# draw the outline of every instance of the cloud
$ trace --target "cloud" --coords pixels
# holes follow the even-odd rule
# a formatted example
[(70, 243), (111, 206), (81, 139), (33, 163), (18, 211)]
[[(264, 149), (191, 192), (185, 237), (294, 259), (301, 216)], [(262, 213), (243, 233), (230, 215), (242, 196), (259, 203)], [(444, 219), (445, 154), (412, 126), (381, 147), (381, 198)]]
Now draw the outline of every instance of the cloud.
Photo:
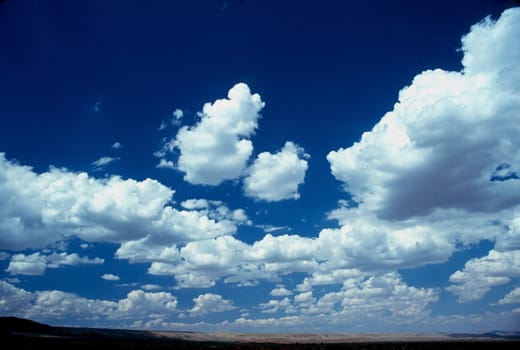
[(174, 163), (171, 161), (164, 159), (160, 159), (160, 161), (156, 166), (157, 168), (168, 169), (175, 169)]
[(14, 254), (11, 258), (10, 262), (6, 271), (14, 275), (18, 274), (29, 275), (43, 275), (47, 268), (58, 268), (64, 266), (73, 266), (81, 264), (103, 264), (104, 259), (98, 258), (91, 259), (87, 257), (81, 257), (76, 253), (68, 254), (63, 252), (61, 253), (55, 253), (48, 255), (44, 255), (38, 252), (29, 255), (21, 254)]
[(463, 270), (457, 271), (450, 276), (450, 281), (454, 284), (446, 288), (449, 291), (458, 296), (458, 302), (469, 302), (481, 299), (493, 286), (507, 284), (513, 277), (520, 277), (520, 250), (515, 250), (504, 252), (499, 252), (495, 250), (491, 250), (486, 257), (469, 260), (465, 265)]
[(20, 288), (18, 288), (7, 282), (0, 280), (0, 315), (23, 315), (31, 306), (35, 299), (35, 296), (31, 293)]
[(302, 327), (318, 332), (339, 331), (346, 328), (358, 331), (368, 330), (373, 331), (401, 331), (409, 326), (419, 327), (424, 324), (424, 330), (430, 329), (434, 321), (430, 314), (430, 306), (438, 300), (438, 290), (427, 288), (417, 288), (406, 284), (397, 272), (389, 272), (368, 277), (361, 276), (345, 278), (339, 290), (327, 292), (318, 297), (311, 291), (302, 292), (291, 298), (287, 297), (260, 304), (259, 308), (264, 313), (296, 314), (289, 316), (275, 317), (263, 319), (250, 319), (240, 318), (235, 321), (234, 326), (238, 327), (243, 326), (247, 329), (261, 329), (267, 331), (275, 331), (280, 328), (296, 331)]
[(101, 108), (101, 99), (98, 99), (95, 103), (93, 109), (93, 111), (97, 113), (98, 112), (100, 112)]
[(279, 299), (273, 299), (266, 303), (261, 303), (259, 307), (260, 308), (262, 313), (278, 313), (278, 312), (283, 310), (284, 313), (295, 313), (296, 309), (292, 304), (290, 299), (286, 297), (287, 298)]
[(192, 300), (196, 303), (189, 312), (191, 317), (201, 316), (210, 313), (222, 312), (232, 310), (236, 308), (230, 300), (223, 299), (221, 295), (210, 293), (200, 295)]
[(520, 304), (520, 287), (518, 287), (514, 289), (501, 299), (498, 302), (499, 305), (518, 304)]
[(184, 115), (183, 111), (180, 109), (176, 109), (172, 114), (175, 118), (177, 120), (181, 119)]
[(109, 281), (116, 281), (120, 280), (120, 277), (116, 275), (112, 274), (104, 274), (100, 277), (103, 279)]
[(119, 158), (115, 157), (111, 157), (105, 156), (91, 163), (94, 171), (99, 171), (103, 169), (108, 165), (113, 162), (117, 160), (119, 160)]
[(152, 315), (167, 315), (175, 311), (177, 306), (177, 298), (169, 293), (165, 292), (146, 292), (142, 290), (133, 290), (127, 294), (126, 298), (118, 301), (117, 308), (111, 318), (126, 318), (149, 317)]
[(0, 153), (0, 203), (0, 246), (7, 249), (41, 248), (71, 236), (76, 236), (87, 242), (114, 242), (119, 243), (143, 240), (156, 244), (172, 244), (236, 233), (236, 223), (233, 217), (233, 212), (223, 206), (207, 211), (198, 211), (178, 210), (168, 205), (174, 191), (154, 180), (148, 179), (141, 181), (130, 179), (124, 180), (117, 176), (100, 179), (90, 177), (85, 173), (76, 173), (63, 169), (51, 168), (48, 172), (36, 173), (29, 167), (20, 165), (7, 160), (4, 153)]
[(5, 271), (13, 274), (36, 275), (43, 275), (47, 267), (46, 257), (38, 253), (34, 253), (30, 255), (20, 254), (16, 254), (12, 256), (8, 267)]
[[(182, 207), (189, 210), (206, 209), (210, 206), (210, 204), (208, 200), (204, 199), (190, 199), (183, 201), (181, 204)], [(218, 201), (217, 205), (222, 203), (219, 202)]]
[(497, 235), (494, 249), (490, 250), (486, 256), (469, 260), (465, 265), (463, 269), (455, 272), (451, 275), (449, 279), (453, 284), (445, 289), (458, 296), (458, 302), (468, 302), (480, 300), (492, 287), (509, 283), (514, 277), (520, 277), (520, 213), (518, 213), (508, 222), (506, 222), (507, 231), (502, 234)]
[[(163, 120), (159, 128), (159, 132), (166, 129), (170, 126), (179, 126), (184, 115), (184, 112), (180, 109), (175, 109), (173, 113), (172, 111), (172, 116), (173, 118), (167, 120)], [(159, 152), (166, 151), (166, 149), (163, 149), (163, 150)], [(163, 157), (166, 154), (164, 153)]]
[(178, 132), (173, 142), (174, 146), (179, 149), (178, 169), (185, 173), (184, 180), (193, 184), (217, 185), (226, 180), (237, 178), (241, 175), (253, 150), (252, 142), (248, 139), (255, 131), (260, 110), (265, 106), (259, 94), (251, 94), (249, 87), (245, 84), (239, 82), (229, 90), (227, 99), (220, 99), (212, 103), (206, 103), (203, 107), (200, 121), (195, 125), (190, 127), (184, 126)]
[(146, 291), (151, 291), (160, 290), (161, 288), (161, 286), (154, 284), (145, 284), (141, 286), (141, 290), (142, 289)]
[(121, 149), (123, 147), (121, 143), (120, 142), (117, 142), (113, 143), (111, 147), (114, 149)]
[(298, 186), (304, 183), (305, 174), (308, 167), (308, 163), (305, 159), (309, 157), (304, 150), (288, 140), (285, 144), (281, 151), (275, 154), (267, 152), (260, 153), (256, 159), (246, 172), (244, 180), (244, 190), (246, 195), (256, 199), (268, 201), (278, 201), (288, 199), (297, 199), (301, 196), (298, 191)]
[(134, 290), (129, 292), (125, 298), (115, 301), (84, 298), (75, 294), (56, 290), (45, 290), (32, 293), (16, 287), (4, 281), (0, 281), (0, 314), (11, 315), (42, 321), (53, 320), (73, 319), (80, 324), (86, 321), (93, 321), (101, 319), (114, 320), (125, 320), (142, 319), (146, 320), (159, 317), (169, 317), (177, 312), (177, 298), (168, 292), (146, 292), (142, 290)]
[[(365, 264), (364, 269), (397, 266), (421, 266), (421, 260), (438, 263), (448, 260), (458, 244), (468, 245), (485, 239), (495, 241), (495, 247), (486, 257), (469, 260), (463, 269), (452, 274), (448, 290), (458, 296), (459, 303), (479, 300), (494, 286), (507, 283), (519, 274), (516, 268), (520, 246), (520, 218), (515, 214), (520, 206), (519, 156), (520, 138), (520, 70), (517, 63), (520, 56), (520, 43), (515, 39), (520, 33), (520, 12), (517, 8), (505, 11), (496, 22), (489, 18), (475, 25), (462, 40), (462, 72), (450, 72), (439, 69), (426, 71), (416, 76), (411, 85), (400, 91), (398, 103), (369, 131), (364, 133), (359, 141), (349, 147), (330, 152), (327, 157), (334, 177), (341, 182), (352, 198), (352, 202), (342, 202), (339, 208), (329, 213), (329, 218), (338, 220), (342, 228), (321, 231), (320, 238), (335, 237), (339, 247), (348, 247), (348, 253), (332, 249), (331, 254), (343, 255), (345, 263), (357, 252)], [(344, 268), (362, 267), (346, 263)], [(364, 253), (370, 251), (375, 261)]]
[(513, 179), (506, 181), (489, 181), (497, 168), (506, 164), (513, 166), (519, 165), (520, 129), (520, 70), (517, 63), (520, 44), (515, 38), (520, 34), (519, 9), (506, 10), (495, 24), (489, 19), (472, 27), (471, 33), (463, 38), (464, 72), (449, 72), (439, 69), (426, 71), (415, 77), (411, 85), (402, 90), (392, 112), (388, 112), (369, 132), (364, 133), (360, 141), (349, 147), (330, 152), (327, 157), (333, 174), (360, 205), (376, 213), (381, 219), (398, 220), (430, 214), (436, 210), (456, 209), (476, 213), (493, 213), (512, 208), (520, 203), (520, 181)]
[[(218, 323), (199, 322), (195, 323), (183, 323), (169, 320), (183, 318), (176, 296), (165, 292), (152, 293), (134, 289), (122, 299), (115, 301), (85, 298), (77, 295), (56, 290), (39, 291), (32, 293), (0, 280), (0, 314), (17, 316), (57, 324), (72, 317), (77, 325), (122, 326), (134, 322), (132, 327), (160, 329), (184, 329), (206, 331), (237, 331), (254, 329), (273, 332), (282, 329), (289, 331), (301, 331), (302, 327), (318, 332), (342, 331), (347, 327), (352, 330), (364, 332), (371, 331), (395, 332), (421, 329), (425, 332), (434, 329), (447, 332), (466, 332), (472, 329), (486, 330), (493, 329), (514, 329), (518, 322), (518, 315), (512, 312), (461, 315), (431, 316), (428, 307), (438, 299), (438, 289), (409, 287), (396, 272), (392, 272), (368, 277), (346, 278), (339, 290), (327, 292), (318, 297), (310, 293), (302, 293), (296, 296), (265, 302), (253, 307), (263, 313), (273, 314), (273, 317), (248, 319), (248, 309), (240, 310), (241, 316), (233, 321)], [(207, 293), (193, 299), (194, 307), (188, 310), (191, 317), (205, 316), (209, 313), (227, 311), (236, 309), (232, 302), (217, 294)]]
[[(455, 249), (454, 244), (427, 226), (399, 224), (388, 225), (364, 216), (357, 217), (353, 215), (351, 224), (337, 229), (323, 229), (317, 237), (311, 238), (295, 235), (283, 235), (275, 236), (268, 234), (252, 244), (248, 244), (228, 235), (205, 240), (189, 242), (183, 247), (155, 247), (156, 251), (149, 250), (149, 254), (142, 257), (141, 261), (151, 261), (148, 273), (160, 275), (171, 275), (175, 277), (178, 286), (182, 288), (208, 288), (214, 286), (218, 280), (223, 279), (225, 283), (241, 283), (245, 281), (266, 280), (275, 280), (285, 275), (295, 272), (307, 273), (313, 277), (307, 282), (311, 288), (313, 284), (328, 284), (339, 283), (347, 276), (352, 276), (359, 269), (365, 271), (384, 271), (390, 269), (421, 266), (446, 261)], [(130, 248), (130, 244), (123, 244), (121, 250)], [(134, 250), (143, 252), (147, 250), (140, 247)]]
[(284, 296), (292, 295), (292, 292), (287, 289), (282, 285), (281, 285), (276, 288), (272, 290), (271, 289), (270, 295), (277, 297)]

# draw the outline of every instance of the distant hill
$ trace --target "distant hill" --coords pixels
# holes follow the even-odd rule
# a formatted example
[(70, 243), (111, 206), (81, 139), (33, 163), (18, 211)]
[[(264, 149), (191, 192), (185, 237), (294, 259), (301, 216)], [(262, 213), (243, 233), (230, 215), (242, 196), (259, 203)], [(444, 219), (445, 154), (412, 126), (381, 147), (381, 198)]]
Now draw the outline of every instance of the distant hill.
[(41, 334), (55, 334), (58, 332), (55, 328), (48, 325), (36, 322), (31, 320), (15, 317), (10, 316), (8, 317), (0, 317), (0, 334), (5, 336), (6, 335), (14, 333)]

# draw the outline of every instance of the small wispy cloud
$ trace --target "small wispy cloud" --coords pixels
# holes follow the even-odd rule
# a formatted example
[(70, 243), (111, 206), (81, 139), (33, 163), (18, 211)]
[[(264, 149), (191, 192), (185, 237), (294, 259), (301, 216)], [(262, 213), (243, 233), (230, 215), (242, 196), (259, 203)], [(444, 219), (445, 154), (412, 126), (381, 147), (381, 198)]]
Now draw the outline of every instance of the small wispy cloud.
[(176, 108), (172, 113), (172, 117), (174, 118), (168, 118), (167, 120), (163, 120), (159, 128), (159, 131), (165, 130), (167, 128), (171, 125), (174, 126), (179, 126), (181, 123), (181, 119), (183, 118), (184, 114), (183, 110)]
[(101, 108), (101, 99), (98, 99), (95, 103), (93, 109), (94, 112), (96, 113), (100, 112)]
[(109, 164), (120, 159), (117, 157), (112, 157), (104, 156), (106, 157), (102, 157), (95, 161), (91, 163), (94, 171), (98, 171), (101, 170)]
[(121, 149), (123, 147), (121, 143), (120, 142), (116, 142), (110, 146), (114, 149)]
[(100, 277), (103, 279), (109, 281), (116, 281), (120, 280), (120, 277), (116, 275), (112, 274), (105, 274)]

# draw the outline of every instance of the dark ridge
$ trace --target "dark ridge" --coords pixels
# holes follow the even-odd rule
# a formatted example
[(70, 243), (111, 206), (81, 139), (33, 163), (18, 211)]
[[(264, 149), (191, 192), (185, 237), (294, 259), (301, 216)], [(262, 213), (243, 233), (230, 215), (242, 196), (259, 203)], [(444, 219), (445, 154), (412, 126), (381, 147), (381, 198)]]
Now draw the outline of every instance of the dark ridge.
[[(357, 338), (339, 338), (328, 342), (318, 334), (304, 334), (300, 337), (288, 334), (256, 336), (252, 334), (233, 335), (229, 333), (223, 337), (213, 334), (190, 332), (174, 332), (170, 331), (158, 332), (139, 330), (92, 328), (55, 327), (25, 319), (14, 317), (0, 317), (0, 343), (8, 349), (14, 348), (18, 350), (29, 349), (75, 350), (92, 349), (98, 350), (167, 349), (248, 349), (252, 350), (277, 349), (281, 350), (304, 349), (321, 349), (390, 350), (405, 349), (409, 350), (460, 349), (517, 349), (520, 342), (520, 333), (495, 331), (484, 335), (466, 335), (462, 334), (439, 336), (398, 336), (393, 340), (383, 337), (361, 335)], [(504, 335), (516, 337), (504, 339)]]
[(6, 335), (14, 333), (41, 334), (52, 334), (56, 333), (56, 329), (48, 325), (36, 322), (31, 320), (10, 316), (6, 317), (0, 317), (0, 335)]
[(520, 332), (509, 332), (503, 331), (497, 330), (499, 331), (492, 331), (480, 334), (471, 334), (459, 333), (449, 334), (450, 337), (457, 338), (476, 338), (499, 339), (513, 339), (520, 340)]

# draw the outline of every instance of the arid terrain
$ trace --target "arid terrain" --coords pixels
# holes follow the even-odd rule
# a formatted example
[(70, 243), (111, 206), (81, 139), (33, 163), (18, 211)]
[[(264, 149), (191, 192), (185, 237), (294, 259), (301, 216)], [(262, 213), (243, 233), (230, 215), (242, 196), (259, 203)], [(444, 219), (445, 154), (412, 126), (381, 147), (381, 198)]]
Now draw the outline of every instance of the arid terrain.
[(28, 320), (12, 317), (0, 317), (0, 338), (4, 339), (2, 348), (23, 349), (109, 349), (114, 350), (123, 349), (305, 349), (436, 349), (441, 347), (445, 349), (509, 349), (518, 348), (520, 341), (519, 335), (501, 336), (494, 334), (472, 335), (424, 334), (348, 334), (259, 334), (211, 333), (160, 331), (64, 327), (54, 327)]

